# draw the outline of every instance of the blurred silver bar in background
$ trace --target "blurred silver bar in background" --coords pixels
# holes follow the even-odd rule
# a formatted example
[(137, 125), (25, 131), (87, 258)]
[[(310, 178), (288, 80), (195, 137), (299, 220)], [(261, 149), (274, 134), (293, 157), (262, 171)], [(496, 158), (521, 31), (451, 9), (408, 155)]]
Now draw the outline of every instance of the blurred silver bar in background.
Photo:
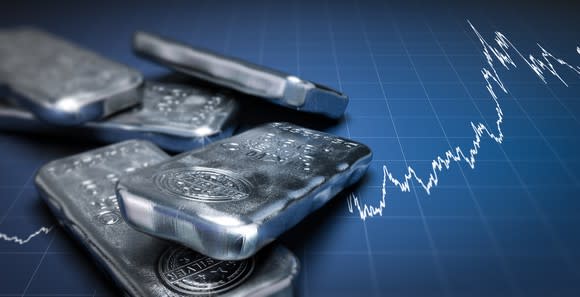
[(144, 232), (181, 243), (203, 254), (222, 260), (236, 260), (248, 258), (347, 187), (358, 181), (365, 172), (372, 158), (371, 150), (364, 145), (347, 139), (285, 123), (270, 123), (209, 145), (201, 149), (182, 154), (134, 173), (122, 176), (117, 186), (117, 195), (122, 214), (128, 223)]
[(79, 47), (51, 34), (31, 28), (0, 29), (0, 87), (9, 93), (2, 95), (17, 98), (17, 102), (41, 119), (51, 123), (66, 125), (79, 124), (91, 120), (97, 120), (138, 103), (140, 99), (138, 88), (142, 81), (142, 75), (137, 71)]
[(340, 118), (344, 113), (348, 103), (348, 97), (340, 92), (294, 76), (253, 64), (197, 48), (149, 33), (137, 32), (134, 37), (133, 46), (136, 52), (183, 73), (223, 86), (234, 89), (240, 92), (266, 99), (271, 102), (297, 110), (321, 114), (333, 118)]
[(220, 261), (200, 254), (187, 248), (138, 232), (125, 223), (120, 213), (114, 190), (114, 184), (122, 175), (157, 164), (169, 157), (151, 143), (133, 140), (112, 145), (50, 162), (40, 169), (35, 180), (37, 188), (59, 221), (90, 253), (127, 295), (134, 296), (222, 296), (268, 296), (276, 294), (290, 297), (293, 293), (293, 284), (299, 268), (296, 257), (284, 247), (273, 247), (249, 259), (241, 261)]
[(224, 93), (203, 88), (195, 88), (183, 85), (148, 82), (144, 86), (142, 102), (138, 106), (119, 113), (102, 120), (89, 122), (77, 127), (59, 127), (37, 120), (34, 115), (21, 108), (0, 102), (0, 131), (20, 131), (50, 134), (75, 135), (105, 142), (114, 142), (132, 139), (140, 139), (152, 141), (164, 149), (177, 152), (187, 151), (220, 139), (231, 136), (235, 128), (234, 119), (238, 109), (238, 103), (228, 95)]
[(130, 130), (132, 126), (140, 127), (144, 130), (178, 136), (196, 138), (208, 137), (220, 133), (229, 124), (233, 124), (233, 119), (238, 110), (238, 104), (231, 96), (219, 91), (213, 91), (208, 89), (175, 84), (166, 84), (151, 82), (147, 82), (145, 86), (142, 105), (128, 112), (123, 112), (106, 119), (105, 123), (121, 125), (125, 126)]

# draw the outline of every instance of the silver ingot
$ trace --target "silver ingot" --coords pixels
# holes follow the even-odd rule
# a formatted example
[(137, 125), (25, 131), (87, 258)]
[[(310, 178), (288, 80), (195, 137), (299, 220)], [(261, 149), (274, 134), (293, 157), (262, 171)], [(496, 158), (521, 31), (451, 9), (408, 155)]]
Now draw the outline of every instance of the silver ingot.
[(285, 123), (270, 123), (209, 145), (199, 150), (181, 154), (149, 168), (121, 177), (116, 189), (121, 211), (127, 222), (143, 232), (178, 242), (211, 257), (224, 260), (236, 260), (248, 258), (329, 200), (345, 188), (359, 180), (366, 170), (372, 158), (371, 150), (365, 145), (324, 133)]
[(151, 143), (133, 140), (109, 146), (51, 162), (40, 169), (35, 180), (40, 193), (59, 221), (90, 253), (93, 257), (125, 292), (131, 296), (248, 296), (292, 295), (293, 289), (292, 285), (298, 272), (298, 263), (296, 257), (286, 249), (280, 246), (264, 251), (253, 258), (241, 261), (223, 261), (211, 258), (179, 245), (138, 232), (125, 223), (120, 213), (114, 190), (114, 184), (121, 176), (159, 163), (169, 157)]
[(19, 104), (27, 108), (39, 118), (51, 123), (62, 124), (77, 124), (99, 119), (136, 104), (139, 99), (138, 88), (142, 81), (142, 75), (137, 71), (79, 47), (46, 32), (29, 28), (0, 30), (0, 85), (8, 90), (11, 96), (18, 99)]
[(301, 79), (295, 76), (284, 73), (247, 62), (224, 56), (152, 34), (143, 32), (139, 32), (134, 35), (133, 47), (136, 52), (183, 73), (223, 86), (234, 89), (240, 92), (266, 99), (271, 102), (297, 110), (318, 113), (333, 118), (338, 118), (343, 115), (348, 103), (348, 97), (344, 94), (325, 86)]
[(238, 108), (237, 102), (228, 95), (202, 88), (195, 88), (181, 85), (147, 82), (144, 87), (142, 103), (137, 107), (121, 112), (103, 120), (88, 122), (80, 126), (63, 128), (51, 126), (38, 120), (30, 113), (24, 110), (6, 103), (0, 103), (0, 130), (23, 131), (45, 133), (87, 136), (106, 142), (116, 142), (134, 138), (152, 141), (164, 149), (181, 152), (189, 150), (232, 135), (235, 126), (233, 120)]

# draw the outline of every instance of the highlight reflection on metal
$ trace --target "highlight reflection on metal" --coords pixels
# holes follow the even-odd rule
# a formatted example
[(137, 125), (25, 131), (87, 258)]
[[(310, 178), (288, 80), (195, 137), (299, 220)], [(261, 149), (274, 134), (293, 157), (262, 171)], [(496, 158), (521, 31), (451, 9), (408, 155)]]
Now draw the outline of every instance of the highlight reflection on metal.
[(202, 149), (182, 154), (140, 171), (121, 177), (117, 187), (117, 194), (122, 214), (129, 223), (141, 231), (179, 242), (213, 258), (231, 260), (248, 258), (313, 211), (323, 205), (344, 188), (354, 183), (364, 174), (372, 157), (370, 149), (363, 144), (286, 123), (271, 123), (209, 145)]
[(270, 102), (298, 110), (322, 114), (336, 119), (343, 115), (348, 103), (348, 97), (338, 91), (274, 70), (197, 48), (149, 33), (139, 32), (134, 35), (133, 45), (136, 52), (171, 67), (176, 70), (219, 85), (234, 89), (241, 92), (266, 99)]
[(232, 296), (267, 296), (278, 293), (292, 295), (292, 284), (298, 270), (298, 261), (286, 248), (278, 247), (267, 250), (251, 259), (240, 261), (222, 261), (208, 257), (176, 244), (146, 235), (131, 228), (120, 215), (114, 191), (114, 185), (118, 178), (125, 174), (154, 165), (169, 157), (151, 143), (133, 140), (105, 147), (51, 162), (40, 169), (35, 181), (40, 193), (62, 225), (78, 239), (94, 258), (126, 293), (132, 296)]
[(227, 95), (201, 88), (196, 88), (173, 84), (165, 84), (148, 82), (145, 88), (142, 106), (131, 111), (118, 114), (108, 119), (103, 124), (113, 124), (128, 130), (138, 127), (144, 130), (178, 136), (198, 138), (211, 136), (220, 133), (232, 119), (237, 110), (237, 102)]
[(151, 141), (166, 149), (173, 151), (187, 151), (213, 141), (232, 135), (234, 128), (233, 120), (238, 108), (237, 102), (227, 95), (201, 88), (194, 88), (181, 85), (153, 83), (147, 82), (143, 92), (144, 96), (141, 105), (99, 121), (88, 122), (81, 126), (68, 128), (54, 127), (35, 119), (33, 115), (19, 108), (0, 103), (0, 130), (25, 131), (64, 134), (77, 134), (82, 137), (90, 136), (106, 142), (113, 142), (136, 138)]
[(143, 81), (140, 73), (128, 67), (112, 61), (45, 32), (29, 28), (0, 30), (0, 85), (6, 88), (12, 97), (16, 97), (19, 103), (34, 113), (37, 117), (52, 123), (63, 124), (77, 124), (101, 118), (138, 103), (138, 87)]

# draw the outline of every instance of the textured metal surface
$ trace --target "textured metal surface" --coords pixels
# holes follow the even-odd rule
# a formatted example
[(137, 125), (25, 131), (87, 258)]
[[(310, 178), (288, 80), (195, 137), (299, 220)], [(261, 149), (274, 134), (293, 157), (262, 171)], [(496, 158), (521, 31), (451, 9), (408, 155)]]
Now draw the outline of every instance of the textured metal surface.
[(147, 82), (143, 92), (142, 105), (99, 121), (92, 121), (78, 127), (61, 128), (36, 120), (32, 114), (20, 108), (11, 105), (6, 101), (0, 104), (0, 130), (23, 131), (41, 133), (66, 134), (77, 134), (81, 137), (92, 137), (105, 142), (113, 142), (136, 138), (151, 141), (164, 148), (173, 151), (184, 151), (192, 149), (222, 138), (231, 136), (235, 127), (233, 120), (238, 108), (236, 101), (226, 94), (198, 87), (191, 87), (182, 85)]
[(182, 154), (135, 173), (122, 176), (116, 188), (122, 214), (128, 222), (140, 230), (161, 237), (177, 241), (211, 257), (228, 260), (248, 258), (330, 199), (343, 189), (357, 181), (365, 172), (372, 157), (370, 149), (363, 144), (285, 123), (271, 123), (209, 145), (202, 149)]
[(184, 247), (138, 232), (125, 223), (120, 215), (114, 191), (114, 184), (122, 175), (159, 163), (169, 157), (151, 143), (133, 140), (113, 145), (51, 162), (40, 169), (36, 177), (36, 184), (42, 196), (62, 224), (75, 236), (127, 294), (133, 296), (189, 296), (193, 295), (246, 296), (292, 295), (292, 283), (298, 271), (297, 259), (285, 248), (277, 247), (267, 250), (253, 258), (242, 261), (221, 261), (207, 257)]
[(136, 52), (168, 66), (176, 70), (210, 82), (248, 94), (264, 98), (271, 102), (298, 110), (323, 114), (329, 117), (338, 118), (343, 115), (348, 103), (348, 97), (340, 92), (312, 82), (306, 81), (294, 76), (243, 61), (221, 55), (184, 44), (149, 33), (139, 32), (134, 35), (133, 45)]
[(190, 87), (182, 85), (148, 82), (145, 88), (142, 106), (128, 112), (120, 113), (98, 124), (102, 127), (111, 123), (111, 127), (117, 127), (128, 130), (135, 129), (184, 137), (208, 137), (220, 133), (231, 120), (237, 110), (237, 102), (226, 94), (198, 87)]
[(30, 28), (0, 30), (0, 84), (23, 105), (38, 117), (51, 123), (64, 124), (76, 124), (101, 118), (138, 103), (138, 87), (142, 81), (142, 76), (139, 72), (72, 44), (48, 33)]

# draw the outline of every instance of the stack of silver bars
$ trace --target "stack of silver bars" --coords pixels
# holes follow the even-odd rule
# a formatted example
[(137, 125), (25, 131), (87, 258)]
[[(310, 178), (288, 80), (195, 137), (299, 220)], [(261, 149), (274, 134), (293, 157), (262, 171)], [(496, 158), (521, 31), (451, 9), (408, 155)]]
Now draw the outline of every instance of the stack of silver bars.
[[(358, 181), (365, 172), (372, 157), (370, 149), (361, 143), (286, 123), (269, 123), (233, 136), (236, 111), (241, 103), (235, 94), (247, 94), (293, 109), (340, 119), (346, 108), (349, 98), (334, 90), (290, 75), (196, 48), (148, 33), (139, 32), (134, 35), (133, 48), (137, 53), (180, 72), (208, 82), (220, 89), (191, 85), (164, 84), (144, 80), (140, 73), (45, 32), (31, 28), (0, 30), (0, 84), (3, 92), (0, 113), (0, 129), (48, 133), (79, 132), (106, 142), (120, 142), (48, 163), (37, 172), (35, 183), (40, 193), (60, 223), (81, 243), (128, 296), (187, 296), (196, 295), (243, 296), (288, 296), (294, 293), (293, 285), (299, 270), (298, 259), (288, 250), (273, 241), (347, 187)], [(158, 147), (181, 153), (171, 157)]]

